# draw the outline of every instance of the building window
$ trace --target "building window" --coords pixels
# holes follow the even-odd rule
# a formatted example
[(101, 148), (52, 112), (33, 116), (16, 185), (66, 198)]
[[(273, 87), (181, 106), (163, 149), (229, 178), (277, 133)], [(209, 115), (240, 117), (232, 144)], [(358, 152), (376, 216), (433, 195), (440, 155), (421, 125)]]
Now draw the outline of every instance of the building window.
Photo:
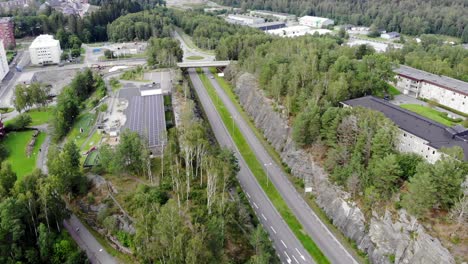
[(404, 137), (406, 137), (406, 133), (404, 133)]
[(432, 154), (435, 154), (435, 151), (433, 151)]

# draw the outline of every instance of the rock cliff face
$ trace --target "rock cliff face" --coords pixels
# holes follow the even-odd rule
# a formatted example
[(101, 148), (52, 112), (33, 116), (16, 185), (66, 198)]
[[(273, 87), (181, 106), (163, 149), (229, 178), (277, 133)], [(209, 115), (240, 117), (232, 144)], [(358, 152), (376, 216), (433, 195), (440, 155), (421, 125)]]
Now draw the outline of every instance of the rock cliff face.
[(274, 106), (273, 102), (267, 98), (257, 86), (255, 77), (247, 72), (235, 77), (235, 91), (243, 107), (254, 121), (256, 126), (263, 132), (265, 137), (280, 155), (282, 159), (291, 169), (292, 174), (301, 178), (309, 176), (317, 204), (322, 208), (335, 225), (342, 231), (344, 235), (355, 241), (359, 248), (367, 253), (372, 263), (455, 263), (454, 259), (447, 249), (442, 246), (438, 239), (432, 237), (425, 232), (423, 227), (412, 217), (406, 214), (405, 210), (400, 210), (399, 219), (393, 222), (390, 213), (386, 212), (383, 217), (373, 214), (370, 221), (365, 219), (364, 215), (357, 205), (350, 201), (350, 195), (328, 181), (326, 172), (317, 164), (313, 160), (311, 156), (303, 150), (296, 147), (291, 137), (291, 130), (285, 117)]

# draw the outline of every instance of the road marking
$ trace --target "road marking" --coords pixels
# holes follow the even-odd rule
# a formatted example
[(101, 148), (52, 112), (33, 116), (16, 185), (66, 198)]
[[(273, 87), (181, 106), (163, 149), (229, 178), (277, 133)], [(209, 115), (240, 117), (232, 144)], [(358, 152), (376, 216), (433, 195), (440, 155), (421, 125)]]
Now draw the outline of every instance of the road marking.
[(259, 208), (255, 202), (253, 202), (253, 205), (258, 209)]
[(262, 216), (266, 221), (267, 219), (262, 212)]
[(305, 260), (304, 254), (303, 256), (297, 248), (295, 248), (295, 249), (303, 260)]
[(280, 240), (284, 247), (287, 248), (286, 244), (282, 241), (284, 240)]
[(270, 227), (275, 234), (277, 233), (275, 229), (274, 230), (273, 226), (270, 226)]
[(292, 258), (296, 261), (294, 262), (299, 263), (297, 259), (296, 259), (294, 255), (292, 255)]
[(288, 254), (284, 251), (284, 253), (287, 258), (287, 262), (290, 263), (292, 262)]
[(249, 198), (251, 198), (251, 197), (247, 191), (246, 193)]

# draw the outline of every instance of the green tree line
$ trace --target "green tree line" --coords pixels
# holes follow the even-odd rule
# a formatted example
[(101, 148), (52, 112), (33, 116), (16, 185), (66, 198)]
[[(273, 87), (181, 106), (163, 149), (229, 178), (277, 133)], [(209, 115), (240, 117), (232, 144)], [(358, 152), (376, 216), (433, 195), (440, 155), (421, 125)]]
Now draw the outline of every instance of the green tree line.
[[(79, 250), (71, 238), (63, 229), (62, 221), (70, 216), (62, 196), (68, 193), (68, 187), (74, 186), (74, 181), (68, 181), (75, 179), (77, 175), (83, 179), (79, 166), (79, 153), (77, 147), (72, 143), (67, 143), (62, 151), (53, 152), (58, 156), (53, 156), (51, 166), (52, 170), (49, 176), (45, 175), (39, 170), (18, 180), (9, 163), (2, 163), (0, 173), (0, 263), (7, 263), (77, 263), (88, 263), (85, 253)], [(74, 178), (65, 177), (68, 173), (74, 174)]]
[[(183, 99), (184, 103), (181, 119), (181, 126), (169, 131), (163, 154), (160, 159), (150, 160), (146, 139), (134, 132), (126, 131), (122, 133), (120, 143), (114, 148), (106, 146), (100, 149), (100, 165), (96, 170), (100, 172), (107, 172), (117, 175), (127, 174), (146, 177), (151, 185), (140, 185), (129, 199), (127, 211), (135, 218), (136, 233), (131, 235), (129, 243), (141, 261), (147, 263), (165, 262), (172, 263), (278, 263), (267, 234), (253, 216), (246, 205), (246, 200), (236, 182), (235, 177), (239, 169), (236, 158), (230, 150), (223, 149), (212, 143), (204, 122), (194, 116), (194, 103), (189, 99)], [(111, 217), (107, 217), (101, 221), (117, 233), (115, 225), (111, 223)], [(159, 173), (153, 175), (155, 166)]]
[(98, 74), (94, 74), (88, 67), (82, 72), (78, 73), (69, 85), (63, 89), (63, 91), (57, 97), (57, 104), (53, 112), (53, 117), (51, 123), (54, 135), (54, 139), (57, 141), (64, 137), (69, 132), (80, 112), (83, 107), (82, 105), (85, 100), (89, 98), (92, 93), (96, 92), (96, 97), (99, 99), (105, 96), (106, 92), (105, 84), (102, 78)]

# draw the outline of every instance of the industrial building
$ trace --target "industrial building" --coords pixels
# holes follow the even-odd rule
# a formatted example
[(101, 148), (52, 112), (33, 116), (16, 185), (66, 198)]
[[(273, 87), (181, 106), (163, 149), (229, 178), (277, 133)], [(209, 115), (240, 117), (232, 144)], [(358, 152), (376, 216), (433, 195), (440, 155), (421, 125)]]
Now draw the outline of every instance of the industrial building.
[(1, 38), (0, 41), (0, 81), (2, 81), (4, 77), (8, 74), (9, 70), (7, 58), (5, 49), (3, 44), (3, 40)]
[(396, 88), (398, 89), (404, 94), (417, 98), (433, 100), (447, 107), (460, 111), (464, 113), (468, 113), (468, 102), (467, 98), (468, 94), (468, 83), (445, 76), (441, 76), (406, 66), (400, 65), (401, 66), (393, 71), (397, 74), (396, 79)]
[(12, 49), (16, 47), (16, 43), (14, 33), (14, 26), (13, 19), (10, 17), (1, 17), (0, 20), (0, 39), (3, 39), (3, 44), (5, 49)]
[(334, 25), (334, 20), (328, 19), (328, 18), (312, 16), (304, 16), (299, 18), (299, 24), (302, 25), (317, 28), (323, 28), (332, 25)]
[(418, 154), (425, 158), (429, 163), (434, 163), (444, 154), (439, 150), (442, 148), (450, 148), (456, 146), (460, 147), (463, 151), (465, 161), (468, 157), (468, 130), (462, 126), (448, 127), (426, 118), (376, 97), (370, 96), (363, 97), (349, 100), (342, 103), (345, 106), (354, 107), (359, 106), (371, 109), (383, 113), (386, 117), (390, 119), (399, 127), (400, 131), (397, 143), (398, 150), (402, 152), (409, 152)]
[(291, 14), (274, 12), (270, 11), (262, 10), (254, 10), (250, 11), (250, 13), (251, 16), (256, 16), (266, 18), (266, 19), (271, 18), (284, 22), (294, 21), (296, 20), (296, 16)]
[(37, 37), (32, 43), (29, 48), (30, 55), (32, 64), (37, 65), (58, 64), (60, 61), (61, 50), (59, 41), (54, 39), (52, 35), (41, 35)]
[(257, 24), (249, 25), (250, 27), (262, 30), (264, 31), (278, 29), (286, 27), (286, 22), (276, 21), (274, 22), (268, 22)]
[(226, 20), (229, 23), (243, 25), (251, 25), (263, 23), (265, 22), (265, 19), (257, 17), (243, 15), (239, 15), (229, 14)]
[(148, 145), (151, 155), (158, 155), (162, 153), (162, 150), (167, 140), (165, 135), (166, 125), (164, 99), (164, 92), (161, 88), (161, 83), (155, 83), (142, 86), (139, 88), (131, 88), (121, 89), (119, 92), (119, 97), (128, 101), (128, 107), (125, 111), (126, 119), (125, 125), (120, 130), (130, 129), (130, 130), (138, 133), (148, 141)]
[(400, 34), (396, 32), (385, 32), (387, 33), (383, 33), (379, 36), (382, 38), (390, 40), (391, 39), (396, 39), (400, 37)]
[(277, 29), (271, 30), (267, 30), (266, 33), (273, 35), (284, 37), (294, 37), (303, 36), (307, 34), (314, 35), (316, 32), (320, 35), (331, 33), (332, 31), (325, 29), (312, 29), (311, 27), (307, 26), (299, 25), (295, 25), (297, 26), (293, 26)]

